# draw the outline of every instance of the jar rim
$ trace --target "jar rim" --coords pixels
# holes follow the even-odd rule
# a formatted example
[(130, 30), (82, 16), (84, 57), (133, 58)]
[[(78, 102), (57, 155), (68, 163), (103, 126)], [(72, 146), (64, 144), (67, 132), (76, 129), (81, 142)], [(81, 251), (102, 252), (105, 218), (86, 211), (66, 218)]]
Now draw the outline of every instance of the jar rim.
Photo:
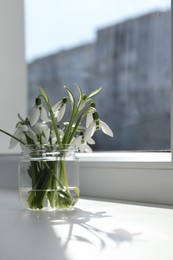
[(56, 144), (29, 144), (23, 145), (22, 143), (21, 147), (22, 149), (25, 148), (37, 149), (52, 148), (57, 148), (61, 150), (69, 148), (74, 149), (76, 148), (76, 145), (74, 144), (60, 144), (62, 145)]
[(52, 145), (48, 144), (47, 146), (46, 144), (40, 145), (34, 144), (31, 144), (27, 145), (22, 145), (21, 147), (22, 151), (21, 151), (24, 156), (24, 154), (29, 155), (33, 153), (40, 154), (42, 154), (43, 153), (48, 155), (53, 154), (58, 154), (63, 152), (64, 153), (74, 153), (76, 150), (76, 146), (72, 144), (63, 144), (62, 146), (58, 145)]

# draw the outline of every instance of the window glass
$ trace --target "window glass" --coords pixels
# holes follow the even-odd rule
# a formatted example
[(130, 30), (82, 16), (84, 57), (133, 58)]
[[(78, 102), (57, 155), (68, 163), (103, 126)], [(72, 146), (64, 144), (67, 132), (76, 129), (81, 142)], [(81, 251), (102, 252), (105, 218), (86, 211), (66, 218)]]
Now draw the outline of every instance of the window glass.
[(114, 133), (114, 138), (107, 137), (100, 132), (95, 133), (94, 138), (97, 144), (92, 146), (93, 150), (102, 151), (131, 150), (170, 150), (170, 78), (171, 50), (171, 25), (170, 0), (147, 0), (143, 1), (135, 0), (128, 1), (124, 0), (119, 1), (113, 0), (90, 0), (86, 1), (76, 0), (36, 0), (25, 0), (25, 25), (26, 59), (28, 66), (28, 110), (33, 104), (39, 86), (45, 87), (52, 101), (52, 105), (66, 94), (63, 84), (73, 88), (73, 82), (79, 83), (86, 92), (101, 86), (102, 90), (96, 100), (100, 118), (110, 126)]

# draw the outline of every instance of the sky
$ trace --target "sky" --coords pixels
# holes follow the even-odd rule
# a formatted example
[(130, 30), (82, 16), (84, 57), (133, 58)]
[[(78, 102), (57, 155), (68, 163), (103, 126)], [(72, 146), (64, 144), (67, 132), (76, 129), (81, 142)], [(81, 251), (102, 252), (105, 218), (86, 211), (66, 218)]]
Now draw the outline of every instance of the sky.
[(146, 0), (144, 1), (134, 0), (59, 0), (24, 0), (25, 14), (25, 51), (26, 61), (30, 62), (35, 59), (41, 57), (54, 53), (58, 51), (94, 41), (96, 34), (96, 30), (137, 16), (150, 12), (158, 10), (167, 10), (170, 6), (171, 0)]

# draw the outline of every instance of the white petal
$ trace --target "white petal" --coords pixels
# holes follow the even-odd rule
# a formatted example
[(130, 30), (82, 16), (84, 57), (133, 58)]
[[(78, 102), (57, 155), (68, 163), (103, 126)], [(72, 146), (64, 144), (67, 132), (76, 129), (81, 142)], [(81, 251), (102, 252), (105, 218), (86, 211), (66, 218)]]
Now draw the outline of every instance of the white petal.
[(9, 149), (13, 149), (15, 147), (17, 147), (15, 146), (19, 143), (18, 142), (16, 139), (12, 138), (11, 137), (10, 142)]
[(66, 104), (63, 104), (60, 110), (59, 109), (59, 113), (57, 115), (57, 120), (58, 122), (61, 121), (62, 117), (63, 118), (66, 108)]
[(48, 129), (48, 128), (47, 124), (43, 123), (39, 123), (41, 122), (37, 123), (32, 127), (32, 129), (36, 134), (40, 134), (44, 131)]
[(28, 117), (31, 125), (32, 127), (38, 120), (40, 116), (40, 111), (38, 106), (36, 106), (38, 105), (34, 106), (32, 110), (31, 109), (30, 113)]
[(42, 137), (41, 141), (42, 143), (43, 144), (48, 144), (48, 139), (43, 136)]
[(28, 131), (26, 133), (27, 136), (31, 138), (34, 142), (35, 144), (37, 141), (37, 137), (35, 133), (29, 128), (28, 127)]
[(48, 141), (50, 137), (50, 131), (51, 130), (47, 129), (45, 130), (44, 131), (45, 139)]
[(95, 141), (91, 138), (90, 138), (86, 140), (87, 142), (87, 143), (91, 144), (95, 144)]
[(85, 152), (93, 152), (90, 146), (86, 144), (85, 147)]
[(57, 143), (57, 139), (55, 137), (54, 138), (53, 137), (51, 141), (53, 145)]
[(100, 120), (100, 126), (102, 131), (106, 134), (112, 137), (113, 137), (113, 133), (110, 127), (104, 122)]
[(57, 142), (55, 131), (52, 130), (50, 134), (50, 138), (53, 145), (54, 144)]
[(80, 144), (79, 147), (79, 151), (83, 153), (86, 152), (92, 152), (92, 150), (90, 146), (86, 144), (88, 143), (85, 142), (84, 144)]
[(76, 137), (73, 141), (72, 144), (76, 146), (77, 149), (80, 145), (82, 140), (82, 136), (80, 136)]
[(52, 107), (53, 114), (54, 112), (55, 117), (57, 117), (59, 111), (62, 105), (62, 100), (58, 102)]
[(88, 127), (93, 121), (93, 112), (92, 114), (91, 112), (87, 114), (86, 117), (86, 127)]
[(85, 151), (85, 145), (84, 144), (80, 144), (78, 148), (81, 153), (84, 153)]
[[(10, 140), (10, 144), (9, 149), (11, 149), (15, 147), (18, 143), (18, 141), (16, 139), (12, 138)], [(17, 138), (20, 139), (22, 134), (22, 129), (20, 128), (18, 128), (13, 135)]]
[(64, 137), (64, 131), (62, 129), (58, 128), (58, 131), (61, 139), (62, 138)]
[(23, 143), (27, 144), (26, 135), (22, 133), (22, 134), (20, 138), (20, 139)]
[(95, 121), (93, 121), (86, 130), (84, 137), (85, 141), (86, 140), (90, 139), (93, 135), (96, 129), (96, 126)]
[(44, 122), (48, 122), (48, 118), (46, 109), (42, 106), (41, 107), (41, 118)]
[(24, 132), (28, 131), (28, 126), (24, 125), (22, 125), (21, 124), (20, 129)]

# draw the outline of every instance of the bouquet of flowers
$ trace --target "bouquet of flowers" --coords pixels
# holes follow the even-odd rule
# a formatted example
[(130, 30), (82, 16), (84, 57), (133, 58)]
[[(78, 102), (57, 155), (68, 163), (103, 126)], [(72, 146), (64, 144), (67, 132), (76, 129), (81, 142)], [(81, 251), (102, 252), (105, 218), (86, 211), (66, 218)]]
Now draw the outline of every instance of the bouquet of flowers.
[[(10, 148), (14, 148), (18, 143), (21, 145), (22, 151), (26, 151), (29, 156), (36, 159), (30, 161), (27, 167), (27, 173), (32, 182), (32, 189), (28, 191), (27, 202), (30, 209), (43, 209), (46, 198), (48, 200), (52, 208), (69, 208), (75, 204), (75, 199), (70, 193), (66, 171), (66, 167), (64, 159), (65, 154), (69, 152), (70, 146), (75, 146), (76, 151), (83, 152), (92, 152), (90, 145), (95, 144), (95, 142), (92, 137), (96, 131), (101, 130), (106, 134), (113, 137), (113, 133), (109, 126), (99, 118), (99, 115), (93, 98), (101, 91), (101, 87), (86, 95), (78, 84), (74, 84), (80, 94), (77, 100), (70, 87), (64, 86), (68, 95), (58, 102), (52, 107), (48, 96), (44, 89), (40, 87), (38, 96), (35, 100), (35, 104), (29, 113), (28, 117), (24, 118), (18, 114), (19, 120), (16, 126), (16, 129), (13, 135), (1, 129), (0, 131), (10, 136)], [(53, 160), (49, 161), (47, 158), (43, 160), (35, 160), (41, 156), (39, 155), (47, 154), (51, 154), (53, 149), (56, 153), (57, 151), (56, 147), (58, 147), (58, 151), (63, 151), (58, 153), (60, 160)], [(66, 112), (66, 107), (69, 102), (71, 110), (68, 122), (63, 122), (62, 120)], [(74, 191), (77, 197), (79, 196), (79, 191), (78, 187), (75, 187)]]

